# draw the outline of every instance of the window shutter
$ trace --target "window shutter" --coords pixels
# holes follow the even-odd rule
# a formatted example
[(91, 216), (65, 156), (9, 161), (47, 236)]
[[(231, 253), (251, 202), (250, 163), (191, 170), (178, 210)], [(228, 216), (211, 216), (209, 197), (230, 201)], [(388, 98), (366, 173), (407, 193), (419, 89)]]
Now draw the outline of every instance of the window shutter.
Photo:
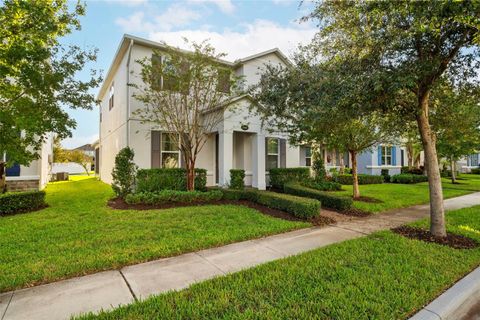
[(267, 171), (268, 163), (268, 138), (265, 138), (265, 170), (267, 173), (268, 169)]
[(392, 165), (395, 166), (396, 166), (396, 146), (392, 146)]
[(279, 139), (280, 141), (280, 168), (286, 168), (286, 139)]
[(161, 150), (160, 152), (161, 144), (161, 132), (159, 131), (151, 131), (151, 168), (161, 168)]
[(380, 144), (378, 147), (378, 164), (379, 166), (382, 165), (382, 147)]

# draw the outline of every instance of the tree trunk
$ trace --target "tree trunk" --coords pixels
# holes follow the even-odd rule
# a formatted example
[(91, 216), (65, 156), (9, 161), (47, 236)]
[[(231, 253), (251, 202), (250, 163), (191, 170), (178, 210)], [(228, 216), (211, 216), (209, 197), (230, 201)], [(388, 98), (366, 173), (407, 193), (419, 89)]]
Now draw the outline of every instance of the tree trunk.
[(353, 188), (353, 198), (355, 199), (360, 197), (360, 193), (358, 181), (357, 164), (357, 153), (354, 151), (350, 151), (351, 156), (352, 160), (352, 168)]
[(345, 171), (345, 169), (344, 160), (342, 156), (341, 156), (339, 160), (340, 166), (339, 174), (342, 174), (343, 175)]
[(1, 161), (0, 162), (0, 193), (4, 193), (6, 192), (6, 188), (5, 171), (5, 162)]
[(441, 179), (436, 148), (436, 139), (431, 129), (429, 122), (429, 100), (430, 92), (426, 90), (425, 94), (419, 95), (418, 101), (421, 112), (417, 116), (417, 122), (422, 141), (423, 148), (425, 155), (425, 167), (427, 172), (429, 184), (430, 204), (430, 218), (431, 216), (430, 230), (431, 234), (438, 237), (445, 237), (446, 233), (442, 190)]
[(408, 168), (411, 169), (413, 168), (414, 164), (413, 157), (414, 159), (413, 150), (413, 144), (411, 143), (407, 143), (407, 152), (408, 164)]
[(187, 179), (187, 191), (194, 191), (195, 187), (195, 161), (193, 160), (188, 160), (190, 161), (186, 161)]
[(451, 178), (452, 184), (455, 184), (456, 182), (456, 173), (455, 162), (453, 158), (452, 158), (450, 162), (451, 174)]

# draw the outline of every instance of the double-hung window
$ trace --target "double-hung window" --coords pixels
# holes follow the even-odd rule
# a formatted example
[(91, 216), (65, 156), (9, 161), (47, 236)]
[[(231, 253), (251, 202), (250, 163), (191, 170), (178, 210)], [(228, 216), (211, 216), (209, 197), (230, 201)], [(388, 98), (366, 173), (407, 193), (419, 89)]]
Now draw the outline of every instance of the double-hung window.
[(306, 166), (310, 167), (311, 165), (311, 160), (312, 156), (311, 147), (308, 147), (308, 146), (304, 148), (305, 152), (305, 166)]
[(381, 165), (385, 165), (389, 166), (393, 164), (392, 158), (392, 146), (382, 146), (381, 149), (382, 153), (381, 160)]
[(267, 166), (266, 170), (269, 170), (273, 168), (278, 168), (279, 166), (279, 139), (275, 138), (267, 138)]
[(111, 87), (110, 85), (109, 94), (109, 110), (111, 110), (114, 106), (114, 83), (112, 83)]
[(178, 143), (177, 144), (178, 139), (175, 139), (174, 135), (177, 135), (173, 133), (162, 133), (161, 140), (161, 166), (164, 168), (175, 168), (179, 167), (180, 157), (180, 151)]

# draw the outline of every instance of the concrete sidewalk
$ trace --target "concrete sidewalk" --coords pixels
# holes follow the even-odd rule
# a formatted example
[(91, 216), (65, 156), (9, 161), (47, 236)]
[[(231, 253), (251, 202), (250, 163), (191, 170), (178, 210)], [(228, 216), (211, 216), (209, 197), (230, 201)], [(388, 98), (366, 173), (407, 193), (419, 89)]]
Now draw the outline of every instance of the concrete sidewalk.
[[(255, 240), (246, 241), (220, 247), (126, 267), (120, 270), (113, 270), (39, 286), (0, 294), (0, 310), (1, 320), (37, 319), (68, 319), (72, 316), (91, 311), (95, 312), (104, 309), (109, 309), (141, 299), (170, 290), (178, 290), (189, 286), (190, 284), (250, 267), (267, 262), (347, 240), (364, 236), (379, 230), (387, 229), (427, 217), (429, 213), (429, 205), (420, 205), (408, 208), (400, 209), (364, 218), (360, 218), (321, 228), (313, 227)], [(445, 210), (453, 210), (480, 204), (480, 193), (472, 194), (445, 200)]]

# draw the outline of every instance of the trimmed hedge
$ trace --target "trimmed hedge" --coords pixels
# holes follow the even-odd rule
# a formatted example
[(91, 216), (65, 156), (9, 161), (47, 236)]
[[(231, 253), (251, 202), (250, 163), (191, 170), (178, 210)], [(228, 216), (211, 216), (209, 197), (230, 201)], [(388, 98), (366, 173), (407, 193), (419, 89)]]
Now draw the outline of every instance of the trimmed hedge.
[(181, 202), (185, 203), (202, 202), (217, 201), (222, 199), (223, 193), (219, 190), (213, 190), (205, 192), (197, 191), (189, 191), (167, 190), (163, 190), (157, 193), (151, 192), (144, 192), (126, 195), (125, 201), (130, 204), (151, 204), (149, 205), (162, 204), (172, 202)]
[(415, 167), (410, 168), (407, 166), (405, 166), (401, 168), (401, 174), (408, 174), (423, 175), (423, 169), (417, 168), (413, 168)]
[(245, 186), (244, 184), (245, 174), (245, 170), (241, 169), (231, 169), (230, 172), (230, 188), (232, 189), (243, 190)]
[(24, 212), (32, 211), (46, 206), (45, 199), (45, 191), (28, 191), (26, 192), (15, 192), (0, 194), (0, 215), (6, 215)]
[[(136, 193), (149, 192), (158, 192), (162, 190), (169, 190), (186, 191), (186, 169), (182, 168), (156, 168), (152, 169), (144, 169), (138, 170), (137, 175)], [(195, 169), (195, 190), (205, 191), (207, 179), (206, 177), (207, 171), (204, 169)]]
[(297, 168), (273, 168), (269, 170), (270, 184), (273, 188), (282, 189), (285, 183), (300, 181), (304, 181), (310, 178), (310, 168), (299, 167)]
[(278, 193), (274, 192), (264, 191), (257, 192), (256, 202), (265, 206), (276, 209), (280, 210), (285, 211), (299, 218), (309, 219), (315, 217), (320, 213), (321, 203), (314, 199), (310, 199), (291, 195)]
[(253, 190), (243, 190), (221, 189), (223, 193), (223, 199), (228, 200), (247, 200), (272, 208), (287, 212), (299, 218), (309, 219), (317, 216), (320, 212), (321, 205), (320, 202), (314, 199), (309, 199), (286, 194), (283, 194), (274, 192)]
[(412, 184), (429, 181), (427, 176), (412, 174), (399, 174), (398, 175), (394, 175), (390, 178), (392, 183), (406, 184)]
[(473, 168), (472, 170), (471, 168), (471, 173), (474, 174), (480, 174), (480, 168)]
[(311, 179), (309, 179), (298, 183), (302, 185), (309, 188), (318, 190), (323, 191), (341, 191), (342, 187), (340, 183), (331, 181), (315, 181)]
[(292, 183), (284, 185), (284, 192), (288, 194), (315, 199), (320, 201), (323, 207), (344, 211), (349, 209), (353, 206), (353, 202), (352, 198), (328, 193), (306, 187), (299, 184)]
[[(380, 175), (376, 175), (358, 174), (358, 181), (359, 185), (374, 184), (380, 184), (384, 182), (384, 177)], [(353, 185), (353, 175), (339, 175), (336, 177), (336, 181), (341, 184), (346, 185)]]

